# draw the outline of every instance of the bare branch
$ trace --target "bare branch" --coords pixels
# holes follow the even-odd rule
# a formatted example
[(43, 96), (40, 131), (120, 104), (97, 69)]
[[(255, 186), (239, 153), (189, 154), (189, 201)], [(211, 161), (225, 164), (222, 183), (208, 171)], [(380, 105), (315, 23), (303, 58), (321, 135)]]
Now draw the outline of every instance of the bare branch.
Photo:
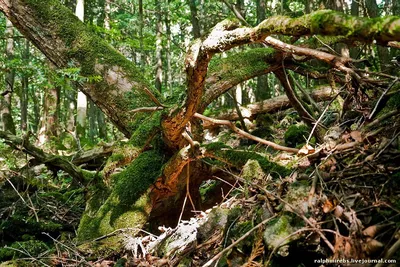
[(292, 153), (296, 153), (300, 150), (299, 149), (282, 146), (267, 140), (258, 137), (250, 134), (238, 128), (231, 122), (227, 120), (221, 120), (210, 118), (198, 113), (197, 113), (193, 116), (204, 121), (207, 121), (212, 123), (215, 124), (228, 126), (230, 128), (235, 132), (244, 137), (255, 141), (268, 146), (276, 150), (284, 151)]

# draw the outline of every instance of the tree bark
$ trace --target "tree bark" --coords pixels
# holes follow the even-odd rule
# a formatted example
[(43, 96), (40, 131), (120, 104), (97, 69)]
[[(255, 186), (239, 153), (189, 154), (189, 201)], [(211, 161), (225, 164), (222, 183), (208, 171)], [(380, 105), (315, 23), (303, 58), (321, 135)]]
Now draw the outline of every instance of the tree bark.
[(155, 87), (157, 91), (162, 92), (163, 71), (162, 56), (162, 20), (161, 9), (161, 5), (163, 1), (157, 0), (155, 0), (156, 12), (156, 64), (155, 83)]
[[(14, 90), (14, 84), (15, 70), (10, 70), (6, 72), (5, 79), (5, 90), (0, 97), (0, 117), (2, 125), (1, 124), (3, 130), (8, 131), (14, 134), (16, 133), (14, 121), (12, 115), (12, 98)], [(13, 25), (10, 20), (6, 19), (6, 29), (5, 33), (6, 43), (6, 49), (5, 51), (7, 60), (11, 61), (14, 56), (14, 38), (13, 40), (14, 34)]]
[[(20, 98), (21, 114), (21, 122), (20, 126), (22, 132), (26, 132), (28, 128), (28, 93), (29, 79), (28, 75), (24, 73), (22, 76), (21, 83), (21, 94)], [(28, 63), (30, 52), (30, 48), (29, 41), (24, 39), (25, 47), (23, 54), (23, 58), (24, 62)]]
[(191, 14), (192, 33), (192, 34), (195, 39), (200, 38), (201, 35), (200, 30), (200, 26), (197, 11), (196, 0), (188, 0)]

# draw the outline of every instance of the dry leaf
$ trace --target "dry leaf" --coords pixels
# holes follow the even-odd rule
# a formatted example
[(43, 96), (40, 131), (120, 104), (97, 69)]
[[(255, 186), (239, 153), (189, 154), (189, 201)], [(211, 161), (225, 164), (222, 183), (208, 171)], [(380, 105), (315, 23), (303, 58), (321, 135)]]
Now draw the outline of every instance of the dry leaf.
[(315, 147), (314, 149), (311, 145), (307, 144), (305, 145), (298, 151), (298, 155), (301, 156), (303, 156), (311, 154), (315, 152)]
[(344, 208), (342, 206), (338, 205), (337, 205), (334, 211), (334, 216), (337, 218), (341, 218), (343, 214), (344, 210)]
[(324, 202), (323, 207), (323, 211), (324, 213), (328, 213), (334, 210), (337, 204), (337, 202), (334, 198), (333, 200), (328, 199)]
[(374, 239), (369, 239), (364, 245), (364, 251), (369, 255), (375, 254), (376, 253), (380, 251), (384, 246), (384, 244)]
[(350, 132), (350, 136), (353, 137), (351, 138), (358, 142), (362, 142), (363, 138), (362, 137), (361, 132), (356, 130), (357, 131), (354, 131)]

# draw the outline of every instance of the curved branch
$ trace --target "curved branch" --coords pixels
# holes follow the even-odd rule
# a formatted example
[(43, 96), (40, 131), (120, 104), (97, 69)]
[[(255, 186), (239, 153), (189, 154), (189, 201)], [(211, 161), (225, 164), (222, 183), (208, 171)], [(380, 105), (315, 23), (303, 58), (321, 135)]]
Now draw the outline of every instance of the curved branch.
[(221, 95), (234, 86), (242, 82), (255, 77), (272, 72), (280, 67), (281, 59), (280, 55), (270, 48), (257, 48), (234, 54), (222, 59), (213, 59), (210, 63), (207, 77), (205, 83), (205, 91), (200, 105), (197, 111), (199, 113), (203, 113), (207, 106)]

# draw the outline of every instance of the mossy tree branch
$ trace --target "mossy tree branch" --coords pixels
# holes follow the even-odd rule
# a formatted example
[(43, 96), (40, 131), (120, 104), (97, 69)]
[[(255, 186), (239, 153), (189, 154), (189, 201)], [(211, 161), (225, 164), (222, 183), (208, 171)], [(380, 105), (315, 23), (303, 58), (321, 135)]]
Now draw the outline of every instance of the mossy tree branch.
[(55, 156), (47, 153), (31, 144), (28, 139), (29, 139), (29, 135), (25, 136), (25, 138), (20, 138), (7, 132), (0, 131), (0, 138), (4, 139), (7, 144), (30, 155), (40, 162), (49, 166), (55, 167), (64, 171), (70, 175), (77, 183), (82, 184), (86, 184), (84, 172), (66, 158), (62, 156)]
[[(131, 135), (129, 125), (134, 120), (127, 111), (144, 106), (161, 106), (157, 98), (159, 93), (143, 79), (142, 74), (135, 65), (90, 30), (68, 9), (57, 0), (47, 0), (43, 1), (31, 0), (0, 0), (0, 9), (10, 20), (17, 29), (26, 37), (59, 68), (65, 68), (73, 66), (81, 69), (81, 75), (88, 78), (82, 83), (80, 89), (94, 101), (118, 128), (122, 132), (127, 136)], [(95, 80), (94, 77), (101, 77)]]

